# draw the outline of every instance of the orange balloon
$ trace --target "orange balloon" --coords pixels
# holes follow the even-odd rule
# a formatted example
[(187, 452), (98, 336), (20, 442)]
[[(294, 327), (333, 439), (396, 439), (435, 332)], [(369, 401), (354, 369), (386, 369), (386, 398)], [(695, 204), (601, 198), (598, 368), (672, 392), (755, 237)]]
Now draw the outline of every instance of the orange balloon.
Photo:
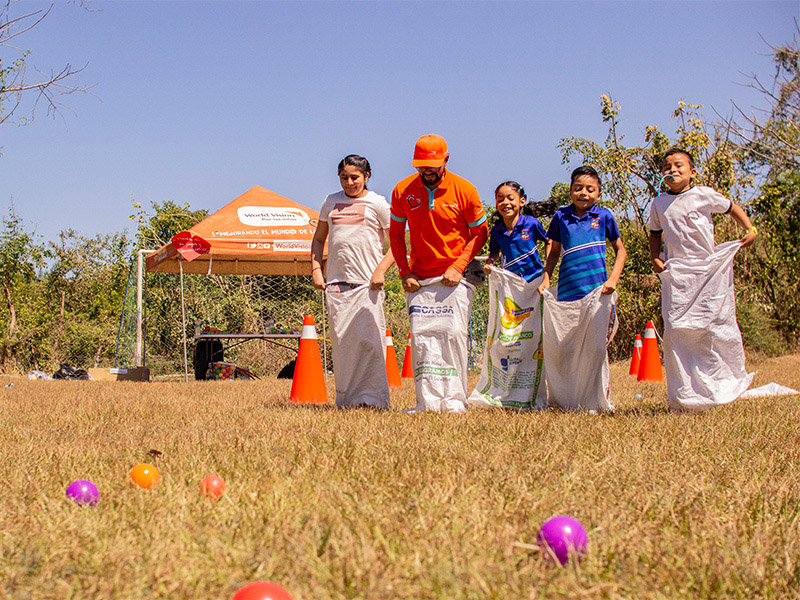
[(201, 494), (212, 499), (216, 499), (220, 497), (226, 488), (226, 483), (222, 478), (216, 475), (210, 475), (201, 480), (200, 487)]
[(152, 488), (157, 482), (159, 478), (159, 474), (157, 468), (147, 463), (143, 463), (133, 467), (129, 473), (130, 477), (135, 484), (146, 489)]
[(233, 596), (232, 600), (293, 600), (290, 594), (280, 585), (271, 582), (258, 581), (249, 584), (243, 587)]

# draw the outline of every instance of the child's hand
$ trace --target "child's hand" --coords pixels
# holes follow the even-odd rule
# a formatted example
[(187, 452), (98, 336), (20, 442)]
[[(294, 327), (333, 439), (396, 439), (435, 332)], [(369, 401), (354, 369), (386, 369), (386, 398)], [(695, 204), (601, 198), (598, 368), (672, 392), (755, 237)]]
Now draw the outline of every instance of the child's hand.
[(601, 294), (605, 295), (609, 295), (615, 292), (616, 286), (616, 282), (612, 282), (609, 280), (604, 283), (602, 287)]
[(540, 295), (543, 295), (543, 292), (551, 287), (550, 284), (549, 280), (545, 280), (538, 286), (537, 290)]
[(483, 268), (484, 273), (488, 274), (490, 273), (493, 266), (493, 264), (491, 264), (487, 262), (488, 263), (484, 263)]
[(655, 258), (651, 260), (654, 270), (656, 273), (660, 273), (664, 271), (665, 269), (665, 264), (663, 260), (659, 258)]
[(383, 288), (385, 281), (385, 274), (376, 270), (373, 274), (370, 281), (370, 288), (374, 290), (378, 290)]
[(751, 246), (754, 242), (757, 232), (754, 227), (753, 229), (748, 230), (747, 234), (741, 239), (741, 246), (744, 248)]
[(315, 268), (312, 272), (312, 280), (313, 286), (317, 289), (324, 290), (326, 286), (326, 282), (323, 274), (321, 269)]

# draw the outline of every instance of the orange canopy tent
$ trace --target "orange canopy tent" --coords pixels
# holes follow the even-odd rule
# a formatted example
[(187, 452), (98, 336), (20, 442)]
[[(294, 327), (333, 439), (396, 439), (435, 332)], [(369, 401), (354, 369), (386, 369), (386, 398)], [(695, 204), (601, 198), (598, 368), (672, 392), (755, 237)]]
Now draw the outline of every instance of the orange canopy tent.
[[(254, 187), (189, 229), (189, 235), (202, 239), (205, 252), (187, 260), (171, 241), (146, 257), (146, 272), (177, 273), (290, 275), (311, 275), (310, 248), (319, 215), (318, 212), (259, 186)], [(322, 254), (327, 253), (327, 244)]]

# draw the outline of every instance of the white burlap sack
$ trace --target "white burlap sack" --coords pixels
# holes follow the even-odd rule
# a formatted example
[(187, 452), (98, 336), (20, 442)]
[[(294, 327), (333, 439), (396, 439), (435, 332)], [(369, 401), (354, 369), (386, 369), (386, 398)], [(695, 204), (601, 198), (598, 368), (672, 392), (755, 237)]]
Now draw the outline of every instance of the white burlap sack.
[(617, 330), (616, 310), (615, 305), (617, 294), (603, 295), (599, 286), (582, 299), (562, 302), (556, 300), (557, 295), (546, 289), (544, 296), (543, 345), (545, 360), (545, 371), (549, 396), (547, 405), (569, 410), (585, 409), (612, 413), (614, 408), (610, 401), (610, 383), (609, 366), (606, 349)]
[(368, 283), (353, 289), (339, 292), (327, 291), (326, 298), (329, 315), (331, 344), (336, 392), (336, 406), (341, 408), (365, 405), (388, 409), (390, 399), (385, 364), (385, 319), (383, 310), (384, 290), (371, 290)]
[(489, 276), (489, 313), (487, 325), (487, 341), (479, 380), (467, 402), (472, 405), (485, 407), (492, 406), (524, 409), (545, 408), (547, 399), (547, 390), (544, 379), (544, 364), (542, 348), (542, 333), (543, 299), (537, 290), (541, 277), (529, 283), (520, 276), (500, 268), (491, 268)]
[(747, 374), (742, 340), (736, 319), (733, 277), (733, 262), (735, 254), (741, 246), (737, 240), (717, 246), (713, 254), (704, 259), (674, 258), (667, 261), (666, 270), (659, 274), (662, 284), (662, 315), (665, 323), (664, 340), (665, 366), (669, 405), (673, 410), (696, 411), (731, 402), (740, 396), (751, 384), (754, 374)]
[(463, 279), (458, 285), (451, 287), (441, 284), (441, 277), (420, 280), (421, 288), (417, 292), (405, 294), (409, 313), (412, 360), (418, 411), (430, 410), (448, 412), (461, 412), (466, 410), (468, 353), (468, 331), (470, 308), (475, 289), (473, 285)]

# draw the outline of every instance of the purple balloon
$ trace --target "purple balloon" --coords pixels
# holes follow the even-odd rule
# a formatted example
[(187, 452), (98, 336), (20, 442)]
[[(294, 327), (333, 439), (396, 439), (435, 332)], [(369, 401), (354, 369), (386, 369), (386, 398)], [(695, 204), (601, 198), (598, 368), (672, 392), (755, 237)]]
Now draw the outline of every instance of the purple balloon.
[(69, 484), (66, 490), (66, 496), (78, 504), (82, 506), (86, 505), (93, 506), (97, 503), (99, 496), (98, 488), (91, 481), (85, 480), (77, 480)]
[[(540, 528), (537, 538), (539, 545), (546, 549), (551, 551), (562, 565), (566, 564), (571, 555), (579, 558), (586, 552), (588, 537), (583, 525), (577, 520), (569, 516), (561, 515), (549, 519)], [(552, 556), (548, 551), (547, 556)]]

